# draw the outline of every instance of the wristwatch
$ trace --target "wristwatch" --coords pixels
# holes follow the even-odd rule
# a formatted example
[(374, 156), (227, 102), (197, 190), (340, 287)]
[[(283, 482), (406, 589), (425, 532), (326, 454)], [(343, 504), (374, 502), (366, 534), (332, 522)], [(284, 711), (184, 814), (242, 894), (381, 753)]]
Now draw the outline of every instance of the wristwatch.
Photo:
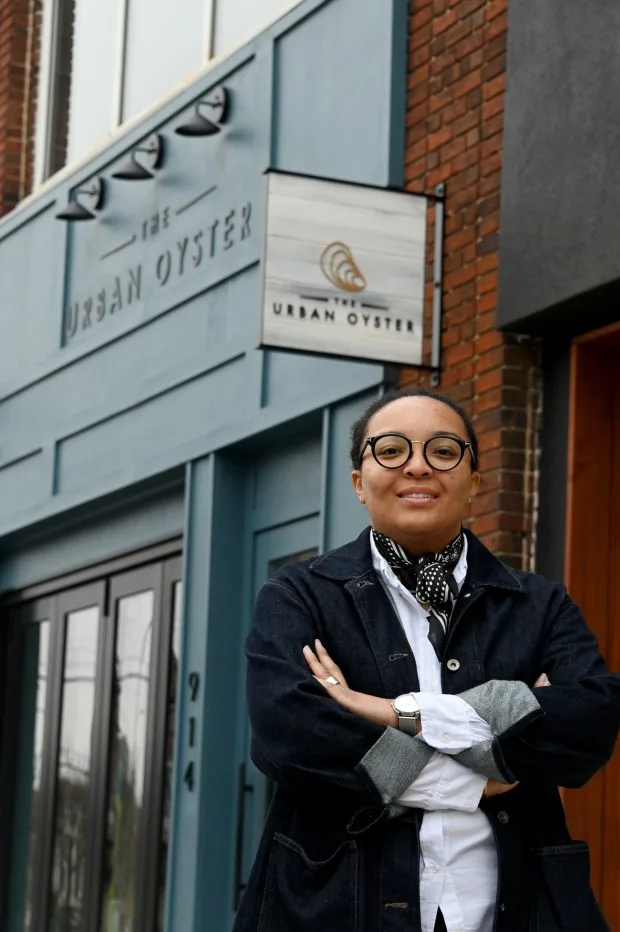
[(415, 736), (419, 733), (421, 724), (421, 712), (420, 707), (413, 694), (402, 694), (392, 701), (392, 706), (398, 718), (398, 728), (407, 734)]

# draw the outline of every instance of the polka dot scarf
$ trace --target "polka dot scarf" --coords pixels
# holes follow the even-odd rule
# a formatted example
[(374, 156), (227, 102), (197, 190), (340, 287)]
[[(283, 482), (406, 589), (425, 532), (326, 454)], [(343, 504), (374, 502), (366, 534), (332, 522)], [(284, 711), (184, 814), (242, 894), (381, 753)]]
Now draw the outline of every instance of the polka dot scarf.
[(464, 537), (462, 532), (439, 553), (429, 553), (421, 555), (412, 555), (390, 538), (373, 530), (373, 536), (377, 549), (391, 567), (403, 585), (411, 591), (420, 603), (430, 606), (428, 618), (429, 622), (429, 638), (440, 661), (442, 658), (450, 617), (458, 595), (458, 589), (453, 573), (463, 551)]

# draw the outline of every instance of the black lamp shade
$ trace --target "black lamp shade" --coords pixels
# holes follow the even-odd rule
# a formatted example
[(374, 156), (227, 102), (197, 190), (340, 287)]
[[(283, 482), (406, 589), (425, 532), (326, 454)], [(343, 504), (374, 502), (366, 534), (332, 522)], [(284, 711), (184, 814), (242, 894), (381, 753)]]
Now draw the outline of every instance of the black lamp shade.
[[(147, 138), (143, 144), (135, 148), (126, 160), (112, 175), (115, 179), (132, 181), (143, 180), (149, 180), (153, 178), (153, 173), (160, 167), (163, 157), (163, 139), (161, 135), (154, 133)], [(140, 160), (136, 157), (140, 153)]]
[(230, 101), (230, 95), (227, 89), (222, 86), (214, 89), (208, 96), (197, 101), (195, 105), (194, 114), (188, 122), (176, 128), (175, 132), (179, 135), (189, 137), (204, 137), (214, 135), (220, 132), (223, 124), (227, 121)]
[(102, 177), (96, 177), (74, 192), (67, 208), (56, 215), (57, 219), (65, 220), (70, 222), (91, 220), (95, 219), (95, 212), (102, 208), (105, 195), (105, 185)]
[(95, 219), (95, 215), (76, 201), (72, 201), (67, 208), (56, 215), (57, 219), (69, 221), (86, 221)]
[(196, 111), (194, 115), (187, 123), (176, 128), (175, 132), (179, 135), (189, 137), (203, 137), (217, 134), (221, 131), (221, 127), (203, 116)]

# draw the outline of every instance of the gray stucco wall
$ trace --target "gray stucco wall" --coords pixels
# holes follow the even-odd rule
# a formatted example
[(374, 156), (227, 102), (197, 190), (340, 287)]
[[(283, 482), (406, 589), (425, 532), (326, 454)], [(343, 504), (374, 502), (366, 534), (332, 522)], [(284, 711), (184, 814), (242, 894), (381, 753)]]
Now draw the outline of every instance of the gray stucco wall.
[(617, 318), (618, 281), (620, 277), (620, 92), (620, 4), (615, 0), (516, 0), (509, 4), (509, 44), (501, 206), (500, 323), (518, 330), (561, 327), (578, 332)]

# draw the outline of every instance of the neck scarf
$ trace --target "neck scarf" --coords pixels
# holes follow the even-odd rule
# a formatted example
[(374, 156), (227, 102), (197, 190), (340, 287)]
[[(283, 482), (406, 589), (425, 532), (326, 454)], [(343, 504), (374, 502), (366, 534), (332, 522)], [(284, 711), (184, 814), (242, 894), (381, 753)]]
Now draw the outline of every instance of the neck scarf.
[(428, 553), (420, 555), (412, 555), (390, 538), (373, 530), (373, 537), (378, 551), (388, 563), (404, 586), (413, 593), (418, 602), (430, 605), (429, 616), (429, 639), (437, 655), (438, 659), (442, 660), (449, 622), (458, 594), (458, 587), (454, 578), (453, 572), (462, 554), (464, 543), (463, 531), (439, 553)]

